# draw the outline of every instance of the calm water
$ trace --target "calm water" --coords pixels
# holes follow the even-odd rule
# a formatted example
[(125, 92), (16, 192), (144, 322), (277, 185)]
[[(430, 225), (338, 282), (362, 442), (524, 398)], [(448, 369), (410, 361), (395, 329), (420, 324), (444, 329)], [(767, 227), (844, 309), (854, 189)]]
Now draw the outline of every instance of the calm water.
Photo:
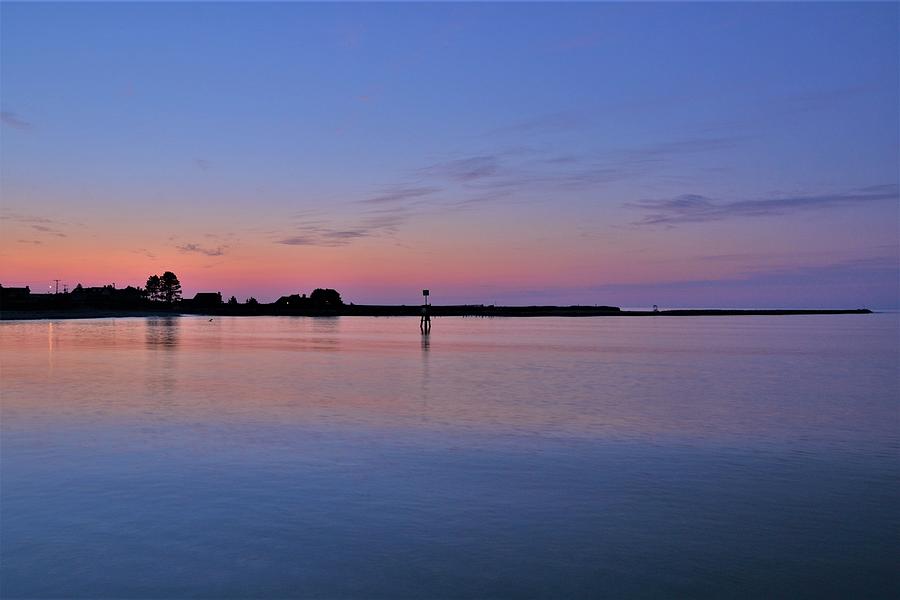
[(404, 318), (164, 318), (0, 323), (0, 501), (0, 593), (4, 597), (312, 597), (325, 598), (698, 597), (896, 597), (900, 592), (900, 407), (898, 403), (898, 314), (863, 316), (540, 319), (437, 319), (428, 339), (419, 334), (417, 320)]

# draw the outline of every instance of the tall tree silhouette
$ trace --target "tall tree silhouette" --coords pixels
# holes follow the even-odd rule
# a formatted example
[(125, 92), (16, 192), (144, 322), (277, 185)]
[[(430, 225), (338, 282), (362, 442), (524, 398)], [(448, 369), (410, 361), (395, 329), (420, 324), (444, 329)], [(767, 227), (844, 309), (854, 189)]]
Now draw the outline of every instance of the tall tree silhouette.
[(170, 271), (166, 271), (160, 278), (160, 294), (166, 303), (170, 304), (181, 299), (181, 285), (176, 275)]
[(151, 275), (148, 279), (145, 288), (147, 297), (151, 300), (158, 300), (160, 297), (161, 281), (159, 275)]

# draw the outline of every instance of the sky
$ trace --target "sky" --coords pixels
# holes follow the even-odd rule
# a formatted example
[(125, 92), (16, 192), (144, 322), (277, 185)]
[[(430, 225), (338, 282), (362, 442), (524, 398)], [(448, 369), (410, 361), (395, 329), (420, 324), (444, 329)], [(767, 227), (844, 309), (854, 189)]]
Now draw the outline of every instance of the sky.
[(0, 17), (0, 283), (45, 292), (53, 279), (73, 285), (143, 285), (150, 274), (171, 270), (180, 277), (186, 297), (205, 290), (265, 301), (319, 287), (336, 287), (347, 302), (418, 304), (426, 287), (434, 304), (611, 304), (628, 307), (897, 307), (900, 300), (900, 120), (900, 6), (896, 3), (464, 3), (312, 4), (290, 3), (1, 3)]

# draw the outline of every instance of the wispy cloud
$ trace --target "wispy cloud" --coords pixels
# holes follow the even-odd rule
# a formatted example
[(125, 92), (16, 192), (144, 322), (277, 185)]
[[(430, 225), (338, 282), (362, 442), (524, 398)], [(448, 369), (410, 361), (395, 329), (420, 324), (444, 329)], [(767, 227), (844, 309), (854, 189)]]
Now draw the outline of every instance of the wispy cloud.
[[(403, 223), (421, 215), (468, 209), (495, 202), (522, 203), (535, 200), (535, 190), (544, 193), (567, 193), (596, 189), (612, 182), (660, 174), (676, 157), (692, 153), (717, 152), (739, 143), (741, 139), (729, 137), (688, 137), (646, 145), (594, 153), (565, 153), (522, 145), (491, 151), (451, 155), (421, 167), (409, 170), (400, 181), (366, 197), (348, 202), (347, 208), (364, 211), (353, 216), (339, 216), (306, 212), (295, 216), (296, 226), (269, 232), (275, 243), (296, 246), (343, 246), (367, 238), (395, 233)], [(564, 112), (541, 116), (511, 125), (509, 130), (531, 131), (573, 127), (582, 122), (576, 113)]]
[(42, 241), (38, 240), (32, 240), (21, 239), (17, 240), (18, 243), (27, 244), (38, 245), (43, 243)]
[(687, 223), (698, 223), (750, 217), (778, 216), (801, 212), (814, 211), (853, 206), (863, 203), (892, 200), (897, 201), (900, 196), (900, 191), (896, 184), (870, 186), (850, 191), (811, 195), (790, 195), (764, 199), (729, 201), (716, 201), (702, 195), (686, 194), (667, 199), (647, 200), (630, 203), (624, 205), (645, 212), (645, 217), (633, 224), (638, 225), (664, 225), (671, 226)]
[(469, 182), (490, 177), (496, 175), (500, 169), (500, 154), (486, 154), (484, 155), (474, 156), (456, 159), (438, 163), (419, 169), (423, 175), (445, 179), (457, 182)]
[(158, 256), (146, 248), (140, 248), (138, 249), (131, 250), (132, 253), (139, 254), (149, 258), (154, 259)]
[(221, 256), (225, 254), (226, 246), (221, 246), (214, 248), (206, 248), (194, 243), (186, 243), (186, 244), (175, 246), (180, 251), (186, 253), (196, 253), (208, 256)]
[(491, 136), (513, 134), (552, 133), (562, 131), (569, 131), (582, 128), (587, 124), (588, 120), (582, 113), (572, 110), (548, 113), (517, 121), (510, 124), (489, 130), (485, 135)]
[(9, 127), (23, 131), (29, 131), (33, 129), (33, 124), (19, 117), (16, 113), (9, 111), (0, 111), (0, 122)]
[(717, 152), (737, 146), (745, 137), (688, 137), (613, 151), (577, 154), (562, 154), (531, 148), (521, 148), (501, 152), (485, 153), (443, 161), (419, 169), (414, 173), (417, 178), (458, 186), (469, 192), (505, 191), (508, 197), (522, 191), (538, 189), (545, 191), (575, 191), (596, 188), (612, 182), (651, 176), (663, 177), (665, 169), (677, 158), (690, 154)]
[(0, 221), (23, 224), (38, 232), (59, 237), (67, 237), (66, 230), (72, 228), (83, 228), (87, 226), (83, 223), (72, 221), (65, 221), (33, 214), (17, 212), (13, 209), (7, 208), (0, 208)]
[[(296, 226), (271, 232), (274, 243), (299, 246), (343, 246), (365, 238), (395, 233), (403, 223), (418, 216), (473, 208), (489, 203), (502, 202), (512, 204), (532, 201), (536, 190), (546, 193), (565, 193), (595, 189), (609, 183), (660, 172), (675, 155), (718, 151), (738, 143), (738, 138), (710, 137), (691, 137), (601, 153), (561, 153), (528, 146), (515, 146), (496, 151), (452, 156), (406, 172), (406, 180), (387, 187), (367, 197), (349, 202), (347, 206), (364, 209), (351, 218), (306, 212), (295, 215)], [(515, 126), (525, 129), (554, 126), (563, 127), (571, 123), (572, 116), (567, 112), (550, 117), (542, 117)]]
[(344, 246), (363, 238), (396, 233), (399, 227), (413, 215), (409, 207), (395, 206), (370, 211), (348, 223), (341, 223), (339, 219), (320, 218), (310, 218), (307, 213), (300, 213), (300, 222), (288, 232), (277, 237), (275, 242), (283, 245), (333, 247)]
[(840, 283), (850, 281), (868, 280), (897, 282), (898, 260), (896, 256), (871, 256), (873, 257), (854, 258), (825, 264), (813, 265), (788, 266), (773, 268), (749, 269), (733, 280), (756, 284), (793, 284), (811, 281), (822, 283)]
[(385, 204), (399, 202), (422, 197), (430, 195), (440, 191), (440, 188), (432, 186), (420, 186), (416, 187), (404, 186), (395, 186), (376, 196), (359, 201), (364, 204)]
[(32, 229), (39, 232), (44, 233), (58, 237), (67, 237), (67, 234), (55, 228), (45, 225), (41, 225), (35, 224), (31, 225)]
[(12, 212), (4, 211), (0, 215), (0, 219), (10, 221), (22, 223), (61, 224), (58, 221), (45, 217)]
[(303, 234), (284, 238), (276, 242), (284, 245), (307, 246), (321, 246), (332, 247), (345, 245), (356, 239), (368, 236), (370, 232), (364, 229), (350, 230), (331, 230), (324, 228), (305, 228)]
[[(763, 130), (774, 127), (782, 128), (786, 121), (792, 121), (805, 114), (832, 110), (855, 98), (880, 94), (896, 94), (891, 86), (886, 86), (881, 82), (872, 82), (844, 86), (818, 89), (799, 93), (767, 97), (761, 97), (752, 110), (727, 118), (709, 123), (705, 131), (732, 131), (740, 130), (752, 132), (757, 135)], [(681, 97), (680, 101), (690, 101), (691, 97)]]
[(829, 109), (846, 101), (857, 97), (880, 92), (886, 88), (882, 85), (868, 84), (858, 84), (847, 86), (821, 89), (810, 92), (788, 96), (773, 102), (774, 106), (771, 110), (786, 115), (791, 115), (813, 111)]
[(202, 171), (206, 171), (210, 170), (211, 166), (212, 166), (209, 160), (201, 158), (194, 158), (192, 161), (195, 167)]
[(898, 291), (897, 256), (876, 256), (793, 265), (747, 268), (719, 278), (670, 280), (639, 283), (602, 283), (584, 286), (504, 290), (511, 298), (527, 298), (533, 302), (559, 302), (559, 298), (595, 298), (601, 303), (649, 307), (651, 303), (673, 306), (698, 306), (698, 297), (706, 297), (708, 303), (699, 305), (712, 307), (745, 306), (795, 308), (813, 307), (832, 308), (855, 308), (871, 303), (875, 306), (895, 306)]
[(626, 150), (621, 154), (621, 160), (630, 161), (664, 160), (674, 156), (707, 152), (716, 152), (735, 147), (748, 138), (736, 136), (721, 136), (717, 137), (691, 137), (678, 140), (672, 140), (643, 146)]
[(705, 255), (694, 257), (695, 260), (710, 262), (733, 262), (764, 259), (772, 257), (772, 254), (760, 253), (731, 253), (729, 254), (725, 254)]

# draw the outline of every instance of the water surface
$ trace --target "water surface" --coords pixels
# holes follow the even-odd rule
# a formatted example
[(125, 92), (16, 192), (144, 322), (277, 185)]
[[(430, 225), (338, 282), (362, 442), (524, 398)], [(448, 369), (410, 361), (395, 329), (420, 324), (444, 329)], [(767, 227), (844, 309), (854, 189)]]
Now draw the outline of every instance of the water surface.
[(218, 318), (185, 317), (0, 323), (0, 593), (4, 597), (203, 597), (429, 598), (659, 596), (758, 597), (898, 596), (900, 553), (900, 424), (898, 420), (898, 318), (897, 314), (835, 316), (634, 318), (436, 319), (430, 337), (420, 336), (417, 320), (406, 318)]

